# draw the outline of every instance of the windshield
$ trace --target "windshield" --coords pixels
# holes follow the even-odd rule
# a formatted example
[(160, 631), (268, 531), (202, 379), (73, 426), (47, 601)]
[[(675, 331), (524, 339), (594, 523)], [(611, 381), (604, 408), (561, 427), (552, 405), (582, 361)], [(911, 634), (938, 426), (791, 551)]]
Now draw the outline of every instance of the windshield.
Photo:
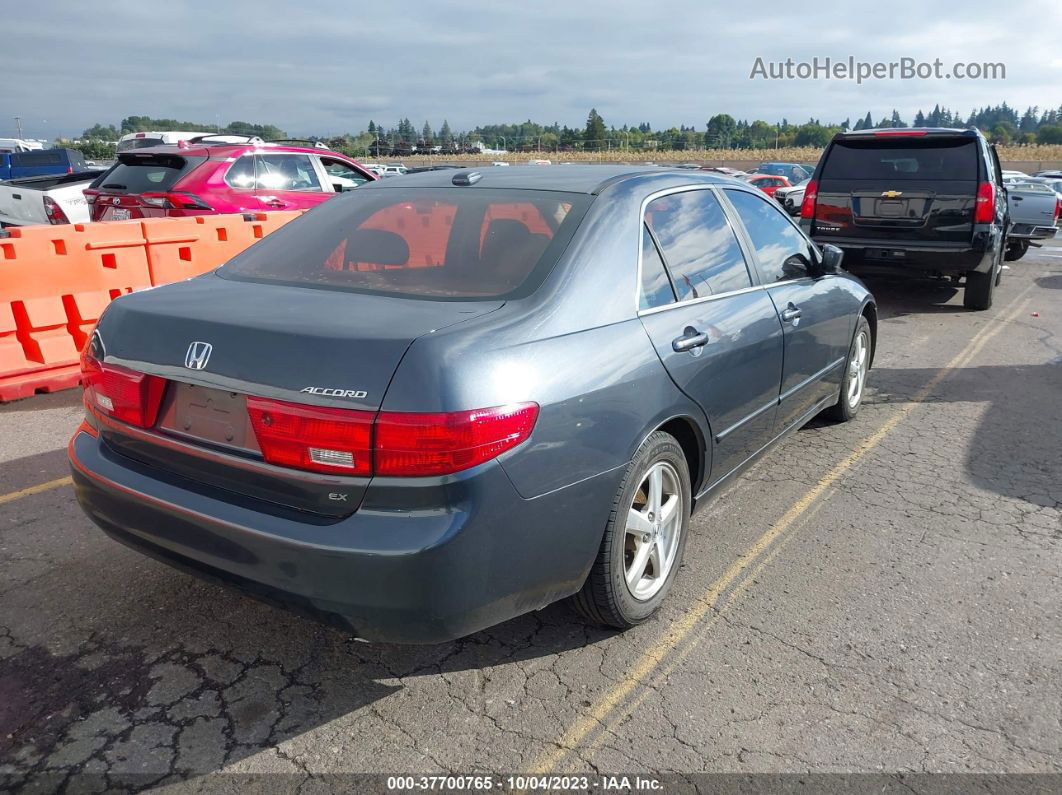
[(529, 295), (545, 278), (569, 242), (590, 203), (590, 196), (560, 192), (455, 188), (361, 190), (330, 201), (300, 219), (282, 227), (220, 269), (218, 274), (225, 278), (443, 300), (482, 300)]
[(128, 151), (160, 145), (164, 143), (163, 137), (143, 137), (120, 141), (117, 146), (117, 152)]

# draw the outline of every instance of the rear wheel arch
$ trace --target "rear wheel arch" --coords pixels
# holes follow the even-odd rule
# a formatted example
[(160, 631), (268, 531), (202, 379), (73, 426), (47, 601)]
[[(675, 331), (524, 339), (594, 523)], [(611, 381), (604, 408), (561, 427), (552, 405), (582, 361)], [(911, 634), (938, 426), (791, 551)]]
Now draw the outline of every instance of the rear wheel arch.
[(871, 344), (870, 359), (868, 366), (872, 368), (876, 352), (878, 331), (878, 316), (876, 304), (872, 301), (867, 301), (860, 313), (867, 319), (870, 329)]
[(681, 447), (685, 456), (690, 475), (690, 482), (693, 495), (697, 494), (706, 478), (708, 469), (710, 465), (710, 455), (702, 431), (693, 418), (684, 415), (680, 415), (670, 419), (646, 433), (646, 438), (653, 433), (659, 431), (667, 433), (676, 439)]

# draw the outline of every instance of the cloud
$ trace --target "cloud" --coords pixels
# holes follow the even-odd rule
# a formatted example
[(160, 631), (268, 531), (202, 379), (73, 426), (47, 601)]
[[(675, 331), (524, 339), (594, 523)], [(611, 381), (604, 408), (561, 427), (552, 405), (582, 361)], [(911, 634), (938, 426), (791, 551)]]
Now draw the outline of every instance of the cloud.
[[(0, 50), (0, 106), (8, 117), (21, 114), (27, 134), (42, 137), (76, 133), (95, 122), (114, 123), (131, 114), (225, 123), (234, 119), (275, 123), (294, 134), (359, 131), (371, 120), (390, 125), (403, 117), (461, 129), (488, 122), (534, 120), (581, 125), (592, 106), (611, 124), (702, 125), (717, 111), (741, 118), (838, 120), (900, 111), (904, 118), (938, 103), (964, 111), (987, 104), (1051, 106), (1059, 102), (1055, 33), (1062, 28), (1062, 5), (1034, 0), (1018, 0), (1003, 7), (990, 0), (969, 0), (957, 16), (953, 6), (901, 0), (878, 6), (825, 0), (812, 4), (751, 4), (666, 0), (655, 3), (595, 0), (509, 4), (464, 0), (371, 5), (354, 15), (348, 1), (322, 0), (304, 6), (273, 0), (158, 5), (128, 0), (96, 0), (92, 5), (43, 0), (5, 17), (4, 47)], [(748, 79), (754, 59), (848, 58), (888, 62), (906, 56), (930, 60), (1006, 63), (1007, 79), (990, 81), (768, 81)], [(0, 136), (14, 121), (0, 116)]]

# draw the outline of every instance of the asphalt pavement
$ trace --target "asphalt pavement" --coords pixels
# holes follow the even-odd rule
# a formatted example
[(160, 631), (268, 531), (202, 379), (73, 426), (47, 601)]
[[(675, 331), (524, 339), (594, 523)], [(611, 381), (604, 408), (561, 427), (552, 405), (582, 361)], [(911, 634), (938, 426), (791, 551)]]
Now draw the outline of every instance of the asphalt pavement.
[(372, 645), (169, 569), (107, 539), (80, 513), (69, 486), (64, 446), (82, 415), (77, 393), (45, 395), (0, 407), (0, 782), (33, 790), (118, 788), (173, 783), (180, 789), (242, 788), (252, 773), (274, 786), (328, 789), (340, 773), (876, 773), (1062, 773), (1062, 245), (1052, 244), (1011, 265), (989, 312), (965, 311), (958, 290), (946, 283), (867, 279), (881, 307), (879, 347), (862, 412), (846, 426), (814, 422), (774, 450), (694, 518), (683, 568), (659, 617), (624, 635), (587, 625), (562, 603), (453, 643), (427, 647)]

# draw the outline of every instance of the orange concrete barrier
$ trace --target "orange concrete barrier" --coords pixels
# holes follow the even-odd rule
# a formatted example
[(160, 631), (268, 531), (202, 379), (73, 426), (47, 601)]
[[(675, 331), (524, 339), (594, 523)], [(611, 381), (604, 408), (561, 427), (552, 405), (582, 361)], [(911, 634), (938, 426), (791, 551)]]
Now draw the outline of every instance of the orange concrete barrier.
[(6, 230), (0, 237), (0, 402), (27, 397), (39, 391), (50, 392), (75, 386), (79, 382), (78, 354), (108, 303), (121, 294), (196, 276), (214, 269), (261, 238), (300, 215), (300, 211), (250, 215), (222, 215), (67, 225), (30, 226)]

